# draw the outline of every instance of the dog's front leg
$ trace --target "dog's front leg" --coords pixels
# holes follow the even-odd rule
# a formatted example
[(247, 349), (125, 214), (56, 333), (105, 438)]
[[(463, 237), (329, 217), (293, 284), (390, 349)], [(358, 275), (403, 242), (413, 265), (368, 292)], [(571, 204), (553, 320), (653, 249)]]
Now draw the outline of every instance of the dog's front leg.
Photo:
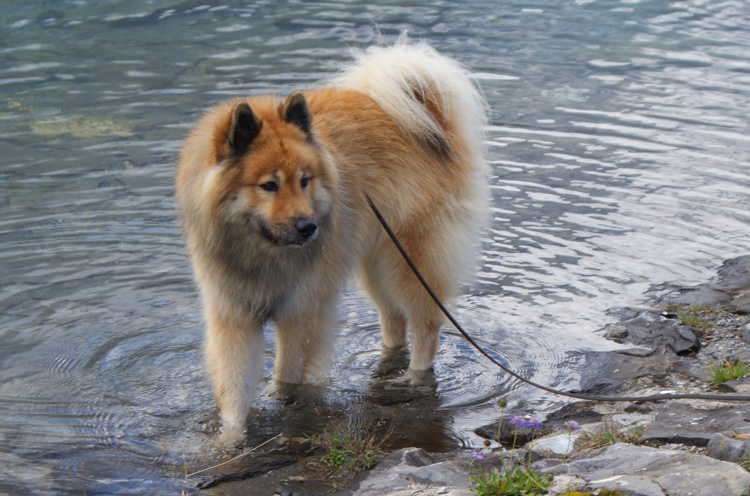
[(336, 314), (338, 297), (337, 293), (309, 300), (309, 304), (298, 304), (295, 312), (290, 312), (275, 321), (277, 341), (275, 368), (275, 380), (281, 383), (300, 384), (311, 378), (325, 375), (332, 359), (332, 343), (335, 332)]
[(234, 444), (242, 439), (248, 414), (252, 405), (256, 387), (262, 372), (264, 348), (264, 342), (261, 323), (252, 322), (239, 322), (209, 314), (208, 331), (205, 345), (207, 366), (213, 385), (215, 400), (220, 411), (222, 422), (221, 441), (227, 444)]

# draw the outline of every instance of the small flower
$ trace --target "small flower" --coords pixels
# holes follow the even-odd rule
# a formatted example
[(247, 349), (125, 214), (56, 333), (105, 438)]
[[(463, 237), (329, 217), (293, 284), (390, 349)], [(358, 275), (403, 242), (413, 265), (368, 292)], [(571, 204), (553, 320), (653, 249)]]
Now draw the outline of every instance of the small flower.
[(500, 409), (502, 409), (506, 408), (507, 404), (507, 400), (503, 398), (498, 401), (498, 405)]
[(581, 431), (581, 427), (577, 422), (573, 420), (570, 420), (566, 422), (566, 424), (567, 428), (572, 431)]
[(536, 418), (532, 417), (527, 423), (527, 426), (532, 429), (534, 429), (534, 430), (543, 428), (543, 424), (542, 421)]
[(510, 423), (518, 426), (527, 427), (529, 426), (527, 422), (522, 415), (516, 415), (511, 418)]
[(483, 460), (485, 457), (485, 453), (481, 451), (479, 451), (473, 450), (471, 454), (473, 460)]

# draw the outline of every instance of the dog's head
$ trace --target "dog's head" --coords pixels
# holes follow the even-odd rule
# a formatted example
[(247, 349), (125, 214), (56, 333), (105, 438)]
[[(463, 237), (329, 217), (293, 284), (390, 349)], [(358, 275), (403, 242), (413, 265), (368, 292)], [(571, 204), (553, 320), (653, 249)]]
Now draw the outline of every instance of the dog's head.
[(330, 189), (336, 187), (336, 175), (330, 156), (316, 138), (313, 126), (313, 119), (303, 93), (295, 92), (282, 102), (271, 98), (257, 98), (235, 104), (214, 130), (213, 142), (215, 155), (214, 170), (209, 173), (209, 182), (217, 181), (210, 187), (219, 189), (217, 208), (221, 216), (233, 224), (241, 223), (254, 235), (258, 235), (277, 246), (302, 245), (314, 239), (320, 230), (319, 222), (330, 210), (332, 198)]

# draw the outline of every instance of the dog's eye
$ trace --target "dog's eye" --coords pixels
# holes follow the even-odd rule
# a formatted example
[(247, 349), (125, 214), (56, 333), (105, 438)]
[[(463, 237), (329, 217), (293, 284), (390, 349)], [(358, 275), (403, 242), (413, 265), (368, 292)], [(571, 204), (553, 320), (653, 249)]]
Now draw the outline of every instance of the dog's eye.
[(304, 189), (309, 185), (310, 178), (308, 177), (303, 177), (300, 182), (301, 187)]
[(274, 192), (278, 191), (279, 187), (277, 183), (274, 181), (268, 181), (268, 182), (261, 184), (260, 187), (264, 190), (268, 192)]

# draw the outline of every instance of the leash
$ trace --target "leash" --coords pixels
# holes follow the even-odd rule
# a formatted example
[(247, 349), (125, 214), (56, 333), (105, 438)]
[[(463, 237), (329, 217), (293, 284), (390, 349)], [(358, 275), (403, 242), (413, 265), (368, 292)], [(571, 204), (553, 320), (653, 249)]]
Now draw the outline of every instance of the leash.
[(535, 382), (523, 377), (498, 361), (492, 356), (468, 334), (440, 300), (423, 277), (370, 197), (365, 192), (365, 197), (371, 209), (386, 232), (408, 265), (430, 296), (450, 322), (471, 345), (492, 363), (513, 377), (522, 382), (539, 389), (557, 395), (582, 400), (604, 402), (647, 402), (663, 400), (690, 399), (720, 401), (739, 401), (750, 402), (750, 396), (746, 395), (694, 394), (689, 393), (679, 394), (659, 394), (644, 396), (627, 396), (619, 397), (581, 394), (562, 391)]

